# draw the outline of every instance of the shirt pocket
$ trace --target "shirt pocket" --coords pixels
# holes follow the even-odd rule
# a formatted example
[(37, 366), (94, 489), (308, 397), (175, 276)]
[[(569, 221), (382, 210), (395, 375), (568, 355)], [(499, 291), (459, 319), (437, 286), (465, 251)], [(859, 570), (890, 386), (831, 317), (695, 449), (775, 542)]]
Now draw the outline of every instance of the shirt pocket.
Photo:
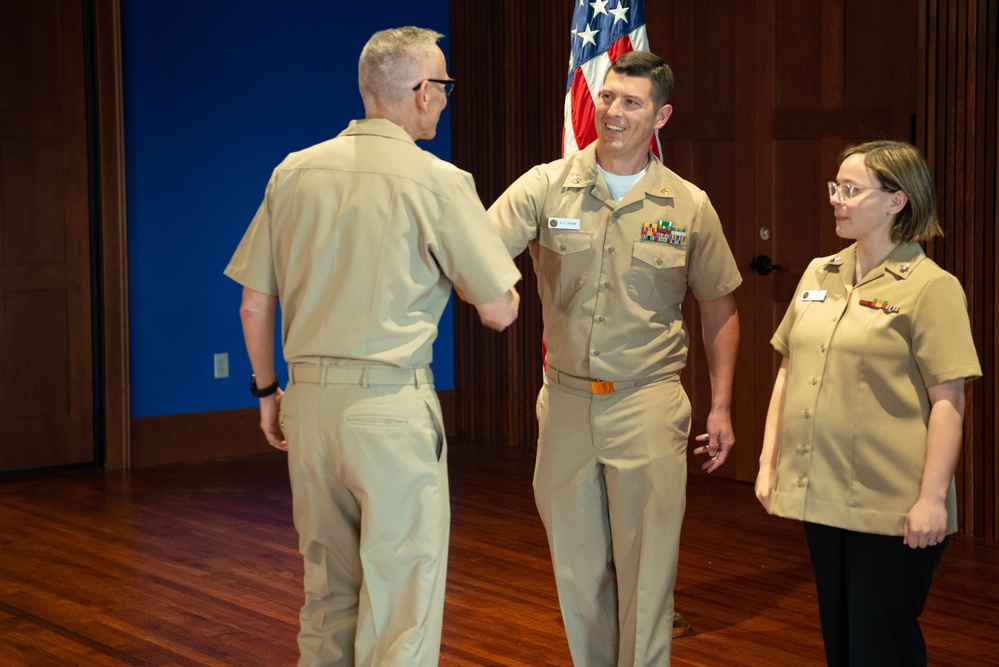
[(677, 246), (663, 243), (636, 241), (633, 246), (633, 252), (628, 287), (628, 296), (644, 308), (657, 308), (682, 301), (686, 291), (686, 266), (687, 254), (685, 246)]
[(559, 305), (568, 303), (583, 286), (589, 269), (591, 256), (592, 236), (591, 231), (561, 230), (542, 230), (538, 241), (542, 249), (538, 264), (539, 268), (538, 278), (542, 289), (554, 294)]

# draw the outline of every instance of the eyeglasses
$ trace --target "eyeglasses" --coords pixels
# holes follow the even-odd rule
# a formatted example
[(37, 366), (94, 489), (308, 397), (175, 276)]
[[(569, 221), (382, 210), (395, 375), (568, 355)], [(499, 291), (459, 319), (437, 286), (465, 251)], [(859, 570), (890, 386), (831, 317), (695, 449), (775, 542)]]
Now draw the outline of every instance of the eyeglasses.
[(450, 96), (456, 82), (456, 80), (452, 78), (446, 79), (439, 79), (429, 78), (420, 81), (411, 89), (414, 91), (418, 90), (423, 83), (423, 81), (427, 81), (440, 84), (444, 87), (444, 92), (446, 96)]
[(838, 184), (833, 181), (827, 182), (829, 198), (836, 197), (840, 203), (845, 203), (850, 199), (863, 190), (871, 190), (888, 191), (883, 188), (871, 188), (850, 183)]

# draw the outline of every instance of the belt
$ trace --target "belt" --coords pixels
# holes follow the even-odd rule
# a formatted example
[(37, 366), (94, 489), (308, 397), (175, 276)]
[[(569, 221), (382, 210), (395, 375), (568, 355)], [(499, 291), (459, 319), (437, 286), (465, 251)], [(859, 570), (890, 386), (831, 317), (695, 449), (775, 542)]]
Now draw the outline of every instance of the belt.
[(546, 376), (555, 383), (572, 389), (589, 392), (593, 394), (607, 394), (634, 388), (666, 379), (671, 376), (662, 376), (637, 380), (613, 381), (602, 381), (570, 375), (548, 366), (545, 371)]
[(375, 385), (394, 385), (398, 386), (411, 385), (433, 384), (433, 373), (428, 367), (400, 368), (383, 366), (361, 365), (341, 366), (294, 363), (289, 365), (289, 383), (310, 383), (323, 385), (334, 384), (351, 384), (364, 386)]

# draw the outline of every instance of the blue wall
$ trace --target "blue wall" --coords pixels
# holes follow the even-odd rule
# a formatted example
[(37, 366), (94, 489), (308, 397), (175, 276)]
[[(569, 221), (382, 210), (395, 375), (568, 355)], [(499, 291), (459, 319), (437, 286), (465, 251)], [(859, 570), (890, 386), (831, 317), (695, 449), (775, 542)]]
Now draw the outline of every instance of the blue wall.
[[(356, 63), (362, 46), (375, 30), (415, 24), (448, 34), (448, 0), (416, 3), (402, 0), (369, 0), (361, 5), (311, 0), (122, 0), (130, 311), (132, 416), (147, 417), (256, 406), (247, 389), (250, 372), (238, 316), (241, 287), (221, 274), (261, 199), (272, 169), (286, 154), (332, 137), (364, 112), (357, 88)], [(450, 307), (441, 323), (434, 364), (438, 390), (453, 389), (453, 339)], [(435, 140), (420, 145), (445, 159), (450, 158), (450, 122), (446, 109)], [(213, 354), (229, 353), (229, 379), (214, 379)], [(448, 53), (446, 38), (440, 45)]]

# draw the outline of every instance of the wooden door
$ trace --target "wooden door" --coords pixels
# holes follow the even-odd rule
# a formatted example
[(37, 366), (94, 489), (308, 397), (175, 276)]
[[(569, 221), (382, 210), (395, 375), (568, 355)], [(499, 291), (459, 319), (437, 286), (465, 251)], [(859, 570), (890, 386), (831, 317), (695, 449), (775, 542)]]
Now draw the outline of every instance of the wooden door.
[(777, 1), (759, 3), (757, 21), (757, 59), (770, 74), (758, 87), (756, 105), (756, 200), (752, 254), (782, 267), (765, 275), (763, 271), (749, 271), (745, 275), (755, 305), (746, 318), (757, 334), (749, 362), (755, 381), (752, 398), (757, 438), (753, 453), (757, 456), (774, 375), (781, 359), (770, 348), (769, 339), (794, 297), (799, 279), (812, 258), (837, 252), (850, 242), (837, 237), (826, 184), (836, 176), (839, 152), (848, 144), (883, 138), (912, 141), (917, 103), (918, 14), (914, 3), (904, 0), (827, 0), (823, 2)]
[[(836, 252), (845, 243), (836, 236), (825, 183), (835, 178), (837, 153), (848, 143), (877, 138), (911, 139), (917, 99), (918, 13), (910, 0), (757, 0), (752, 4), (725, 0), (673, 0), (668, 11), (655, 11), (651, 3), (646, 3), (650, 46), (671, 64), (677, 77), (673, 116), (662, 132), (666, 164), (707, 191), (720, 215), (745, 281), (737, 293), (742, 331), (732, 417), (738, 443), (728, 463), (715, 474), (751, 481), (755, 479), (766, 411), (779, 359), (768, 343), (791, 299), (804, 269), (813, 257)], [(694, 432), (702, 429), (710, 407), (710, 387), (693, 305), (688, 306), (692, 348), (684, 380), (693, 401)], [(762, 256), (780, 268), (765, 274), (749, 268), (752, 260)]]
[(0, 0), (0, 472), (94, 462), (93, 371), (91, 304), (91, 268), (83, 4), (78, 0)]

